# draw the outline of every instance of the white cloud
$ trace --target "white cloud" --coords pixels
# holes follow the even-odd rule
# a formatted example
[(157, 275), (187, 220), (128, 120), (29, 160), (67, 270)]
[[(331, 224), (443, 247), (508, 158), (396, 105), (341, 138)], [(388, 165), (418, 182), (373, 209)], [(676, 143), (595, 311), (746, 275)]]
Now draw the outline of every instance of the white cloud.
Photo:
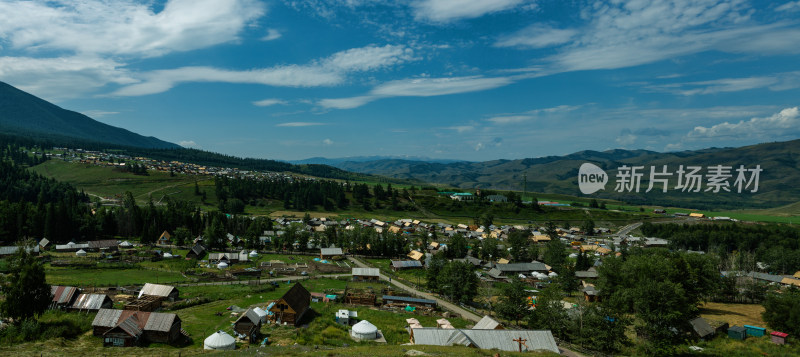
[(347, 98), (327, 99), (320, 100), (318, 104), (324, 108), (345, 109), (355, 108), (381, 98), (396, 97), (425, 97), (464, 93), (493, 89), (513, 83), (513, 79), (506, 77), (495, 77), (470, 76), (466, 77), (432, 78), (421, 78), (390, 81), (374, 87), (367, 95)]
[(253, 0), (169, 0), (160, 12), (154, 12), (150, 2), (144, 3), (128, 0), (112, 1), (89, 0), (75, 1), (0, 1), (0, 37), (10, 43), (12, 48), (34, 51), (41, 50), (61, 50), (81, 54), (100, 54), (131, 55), (151, 57), (177, 51), (186, 51), (234, 41), (244, 27), (265, 13), (264, 3)]
[(458, 133), (462, 133), (474, 130), (475, 128), (474, 126), (470, 125), (463, 125), (459, 126), (456, 126), (446, 127), (443, 129), (453, 130), (457, 132)]
[(331, 139), (327, 138), (322, 141), (322, 143), (325, 145), (333, 145), (334, 143)]
[(81, 114), (83, 114), (94, 119), (106, 116), (111, 115), (119, 114), (120, 113), (115, 111), (93, 110), (85, 110), (87, 111), (82, 111)]
[(687, 136), (690, 138), (709, 138), (732, 137), (759, 137), (772, 138), (780, 136), (787, 136), (796, 135), (800, 130), (800, 110), (796, 107), (784, 109), (772, 116), (759, 118), (755, 117), (748, 120), (743, 120), (736, 123), (725, 122), (709, 127), (696, 126)]
[(98, 89), (109, 83), (122, 84), (136, 83), (136, 81), (125, 68), (123, 64), (110, 59), (104, 59), (93, 56), (70, 56), (58, 58), (6, 57), (0, 57), (0, 77), (3, 81), (23, 90), (51, 101), (56, 101), (80, 96)]
[(571, 41), (579, 32), (574, 29), (558, 29), (547, 26), (536, 24), (523, 29), (516, 33), (502, 38), (494, 44), (498, 47), (519, 47), (540, 48), (563, 44)]
[(177, 144), (185, 148), (200, 148), (200, 147), (196, 142), (192, 140), (187, 140), (189, 141), (181, 141)]
[(789, 12), (800, 11), (800, 1), (790, 1), (774, 9), (777, 11), (785, 11)]
[(460, 19), (466, 19), (479, 17), (487, 14), (511, 9), (523, 3), (525, 0), (416, 0), (411, 3), (415, 16), (419, 20), (427, 20), (435, 22), (449, 22)]
[(800, 30), (796, 30), (796, 23), (776, 21), (766, 25), (759, 24), (750, 17), (755, 11), (746, 0), (705, 0), (683, 1), (659, 0), (639, 1), (596, 1), (581, 9), (579, 14), (584, 23), (580, 26), (559, 30), (540, 25), (534, 25), (499, 40), (495, 45), (534, 48), (559, 45), (556, 54), (545, 59), (550, 62), (549, 73), (568, 71), (622, 68), (646, 64), (696, 53), (715, 50), (732, 53), (752, 53), (760, 55), (772, 53), (800, 53)]
[(285, 122), (287, 123), (282, 123), (276, 124), (276, 127), (301, 127), (314, 126), (318, 126), (325, 125), (324, 123), (314, 122)]
[(282, 33), (275, 29), (268, 29), (267, 34), (260, 40), (265, 41), (270, 41), (278, 39), (282, 37)]
[(482, 142), (478, 142), (474, 147), (475, 152), (476, 151), (479, 151), (483, 149), (484, 148), (484, 144)]
[(328, 99), (323, 99), (318, 102), (319, 105), (325, 108), (336, 109), (351, 109), (359, 107), (377, 99), (379, 97), (371, 96), (359, 96), (357, 97), (342, 98)]
[(519, 123), (534, 119), (539, 116), (544, 115), (569, 112), (580, 109), (582, 105), (573, 106), (565, 105), (560, 105), (560, 106), (545, 108), (531, 110), (523, 113), (518, 113), (497, 115), (485, 120), (497, 124), (512, 124)]
[(285, 105), (288, 103), (285, 101), (280, 99), (270, 98), (272, 99), (266, 99), (252, 102), (254, 106), (264, 107), (276, 105)]
[(286, 65), (269, 68), (240, 71), (227, 70), (210, 67), (185, 67), (174, 69), (152, 71), (142, 74), (143, 81), (117, 90), (113, 95), (122, 96), (136, 96), (160, 93), (167, 91), (181, 83), (196, 82), (244, 83), (288, 87), (311, 87), (336, 85), (343, 82), (347, 73), (352, 72), (373, 70), (398, 64), (407, 61), (414, 60), (411, 50), (401, 46), (386, 45), (382, 47), (372, 46), (350, 49), (336, 53), (329, 57), (306, 65)]
[(509, 115), (507, 116), (497, 116), (487, 119), (489, 121), (498, 124), (507, 124), (518, 123), (526, 121), (534, 118), (533, 116), (527, 115)]
[(767, 88), (774, 91), (779, 91), (800, 88), (800, 71), (796, 71), (764, 76), (758, 76), (739, 78), (726, 78), (714, 80), (656, 85), (645, 86), (645, 89), (658, 92), (664, 92), (687, 96), (694, 95), (714, 94), (724, 92), (735, 92), (739, 91), (763, 88)]
[(615, 140), (615, 142), (620, 145), (625, 146), (629, 146), (635, 143), (637, 139), (637, 137), (638, 136), (628, 133), (618, 136)]

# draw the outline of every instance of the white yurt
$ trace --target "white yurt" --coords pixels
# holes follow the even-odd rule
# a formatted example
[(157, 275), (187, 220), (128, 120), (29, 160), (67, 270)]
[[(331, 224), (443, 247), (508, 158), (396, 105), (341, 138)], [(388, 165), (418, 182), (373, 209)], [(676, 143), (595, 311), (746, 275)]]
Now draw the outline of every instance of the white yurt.
[(209, 350), (234, 350), (236, 345), (234, 337), (225, 332), (220, 330), (208, 337), (204, 341), (204, 349)]
[(128, 248), (133, 247), (133, 244), (128, 241), (124, 241), (118, 245), (123, 248)]
[(78, 256), (83, 257), (87, 255), (87, 252), (82, 249), (76, 252), (76, 256)]
[(249, 257), (254, 258), (252, 257), (257, 257), (258, 255), (258, 253), (254, 250), (249, 253)]
[(223, 269), (228, 268), (228, 264), (227, 263), (223, 261), (223, 262), (218, 263), (217, 266), (219, 269)]
[(556, 277), (559, 275), (555, 272), (551, 272), (547, 275), (550, 277)]
[(169, 259), (173, 258), (173, 255), (167, 252), (163, 253), (163, 258), (165, 259)]
[(268, 313), (266, 311), (259, 307), (255, 307), (253, 310), (260, 318), (260, 319), (262, 323), (266, 323)]
[(378, 331), (377, 327), (366, 320), (363, 320), (353, 326), (351, 332), (351, 336), (356, 340), (374, 340), (378, 338)]

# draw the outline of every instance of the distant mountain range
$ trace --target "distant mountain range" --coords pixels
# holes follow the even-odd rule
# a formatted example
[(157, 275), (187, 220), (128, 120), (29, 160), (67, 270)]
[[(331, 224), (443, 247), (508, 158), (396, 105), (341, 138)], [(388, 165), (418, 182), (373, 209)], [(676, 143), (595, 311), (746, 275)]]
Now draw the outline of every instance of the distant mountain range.
[(64, 109), (44, 100), (0, 81), (0, 132), (4, 133), (46, 138), (57, 137), (65, 137), (81, 139), (88, 141), (140, 148), (180, 148), (179, 145), (161, 140), (154, 137), (146, 137), (121, 128), (116, 127), (99, 122), (83, 114)]
[(387, 160), (402, 160), (416, 162), (438, 163), (445, 164), (460, 162), (467, 162), (462, 160), (442, 159), (435, 159), (417, 156), (353, 156), (355, 157), (332, 158), (316, 157), (300, 160), (290, 160), (286, 162), (294, 164), (318, 164), (334, 166), (340, 165), (349, 162), (357, 163)]
[[(464, 189), (479, 188), (503, 190), (523, 190), (525, 185), (528, 191), (614, 199), (640, 204), (671, 205), (698, 208), (775, 207), (800, 201), (800, 139), (795, 141), (768, 143), (737, 148), (713, 148), (680, 152), (664, 153), (642, 150), (583, 151), (564, 156), (553, 156), (513, 160), (497, 160), (481, 162), (464, 162), (442, 163), (396, 159), (332, 162), (331, 165), (348, 171), (450, 185)], [(709, 166), (721, 165), (732, 166), (732, 177), (728, 181), (732, 185), (736, 177), (735, 169), (742, 165), (750, 169), (760, 164), (759, 190), (755, 193), (705, 192), (707, 176), (703, 176), (702, 192), (685, 192), (675, 189), (678, 165), (695, 165), (703, 168), (700, 174), (707, 175)], [(610, 177), (605, 189), (592, 195), (581, 195), (578, 184), (578, 170), (583, 163), (592, 163), (602, 168)], [(617, 168), (624, 165), (633, 166), (644, 166), (640, 192), (615, 192)], [(651, 165), (655, 166), (657, 171), (661, 171), (662, 165), (668, 165), (668, 172), (672, 173), (668, 193), (662, 193), (658, 183), (652, 191), (644, 193), (648, 186)]]

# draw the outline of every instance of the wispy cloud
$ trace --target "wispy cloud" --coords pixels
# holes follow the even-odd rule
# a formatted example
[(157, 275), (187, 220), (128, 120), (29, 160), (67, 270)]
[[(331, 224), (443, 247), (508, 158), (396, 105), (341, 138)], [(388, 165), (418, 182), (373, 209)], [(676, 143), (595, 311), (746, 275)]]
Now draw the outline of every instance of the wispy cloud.
[(327, 146), (333, 145), (334, 143), (331, 139), (327, 138), (323, 140), (322, 143)]
[(178, 144), (183, 147), (186, 148), (200, 148), (200, 147), (195, 141), (191, 140), (183, 140), (185, 141), (180, 141)]
[(626, 68), (702, 52), (715, 50), (732, 53), (800, 53), (800, 32), (794, 22), (776, 22), (768, 24), (759, 24), (751, 16), (754, 11), (748, 2), (741, 0), (730, 1), (714, 0), (680, 1), (651, 0), (633, 2), (599, 1), (581, 9), (579, 13), (584, 24), (569, 28), (557, 29), (542, 25), (532, 25), (513, 34), (500, 38), (495, 45), (504, 47), (535, 48), (556, 46), (557, 53), (545, 59), (550, 65), (550, 72)]
[(800, 1), (791, 1), (775, 8), (776, 11), (780, 11), (793, 12), (800, 11)]
[(89, 117), (94, 118), (98, 118), (110, 115), (120, 114), (116, 111), (93, 110), (85, 110), (87, 111), (82, 111), (81, 113)]
[(476, 128), (475, 127), (471, 125), (462, 125), (458, 126), (454, 126), (446, 127), (443, 129), (453, 130), (459, 133), (463, 133), (467, 132), (472, 131)]
[(797, 71), (765, 76), (758, 76), (739, 78), (726, 78), (714, 80), (665, 84), (653, 85), (648, 85), (644, 87), (647, 91), (664, 92), (686, 96), (697, 95), (714, 94), (724, 92), (734, 92), (754, 89), (765, 88), (775, 91), (779, 91), (800, 88), (800, 71)]
[(575, 106), (565, 105), (561, 105), (559, 106), (546, 108), (536, 109), (520, 113), (505, 114), (493, 116), (485, 120), (497, 124), (512, 124), (519, 123), (531, 120), (543, 115), (557, 113), (564, 113), (574, 111), (580, 109), (582, 105)]
[(276, 127), (302, 127), (315, 126), (319, 126), (326, 125), (325, 123), (313, 122), (284, 122), (286, 123), (282, 123), (276, 124)]
[(261, 107), (264, 107), (278, 105), (286, 105), (287, 103), (286, 101), (279, 99), (272, 98), (270, 99), (265, 99), (253, 102), (253, 105)]
[(267, 34), (263, 37), (260, 39), (263, 41), (270, 41), (278, 39), (282, 37), (282, 33), (275, 29), (268, 29)]
[(534, 24), (513, 34), (502, 37), (495, 44), (496, 47), (516, 47), (539, 48), (547, 47), (564, 44), (569, 42), (578, 35), (579, 31), (575, 29), (559, 29), (539, 24)]
[(424, 78), (409, 79), (390, 81), (374, 87), (367, 95), (347, 98), (329, 99), (320, 100), (318, 104), (324, 108), (345, 109), (355, 108), (381, 98), (396, 97), (428, 97), (472, 92), (493, 89), (513, 83), (514, 79), (507, 77), (495, 77), (470, 76), (466, 77)]
[(24, 1), (12, 0), (0, 2), (0, 38), (6, 39), (13, 48), (35, 50), (57, 50), (70, 51), (77, 54), (99, 54), (132, 55), (149, 57), (162, 55), (172, 52), (197, 49), (237, 40), (238, 35), (244, 27), (265, 13), (265, 4), (254, 0), (168, 0), (162, 10), (155, 13), (150, 2), (142, 3), (137, 1), (123, 0), (110, 2), (97, 0), (67, 1)]
[(426, 20), (434, 22), (450, 22), (456, 20), (474, 18), (487, 14), (511, 9), (523, 3), (525, 0), (420, 0), (416, 0), (411, 3), (415, 16), (419, 20)]
[(245, 83), (287, 87), (306, 87), (329, 86), (342, 83), (348, 73), (376, 70), (414, 59), (412, 50), (403, 46), (385, 45), (387, 46), (371, 46), (350, 49), (336, 53), (329, 57), (304, 65), (291, 65), (277, 66), (270, 68), (241, 71), (227, 70), (210, 67), (184, 67), (175, 69), (157, 70), (142, 74), (142, 82), (124, 87), (112, 94), (118, 96), (138, 96), (164, 92), (181, 83), (196, 82)]

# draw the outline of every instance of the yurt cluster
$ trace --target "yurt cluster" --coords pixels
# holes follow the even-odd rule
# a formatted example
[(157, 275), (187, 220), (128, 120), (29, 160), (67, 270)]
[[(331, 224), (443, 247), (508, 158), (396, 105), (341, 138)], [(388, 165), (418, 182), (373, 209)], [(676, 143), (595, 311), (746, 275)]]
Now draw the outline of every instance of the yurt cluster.
[[(301, 283), (295, 283), (283, 296), (263, 306), (255, 306), (240, 312), (232, 312), (237, 317), (229, 329), (216, 331), (204, 339), (204, 349), (211, 350), (230, 350), (235, 349), (237, 341), (253, 343), (266, 343), (259, 334), (261, 327), (267, 324), (298, 326), (310, 309), (311, 295)], [(367, 341), (386, 342), (381, 333), (376, 326), (365, 320), (360, 321), (356, 323), (357, 313), (354, 311), (340, 310), (335, 318), (338, 323), (352, 326), (350, 335), (354, 341)]]

